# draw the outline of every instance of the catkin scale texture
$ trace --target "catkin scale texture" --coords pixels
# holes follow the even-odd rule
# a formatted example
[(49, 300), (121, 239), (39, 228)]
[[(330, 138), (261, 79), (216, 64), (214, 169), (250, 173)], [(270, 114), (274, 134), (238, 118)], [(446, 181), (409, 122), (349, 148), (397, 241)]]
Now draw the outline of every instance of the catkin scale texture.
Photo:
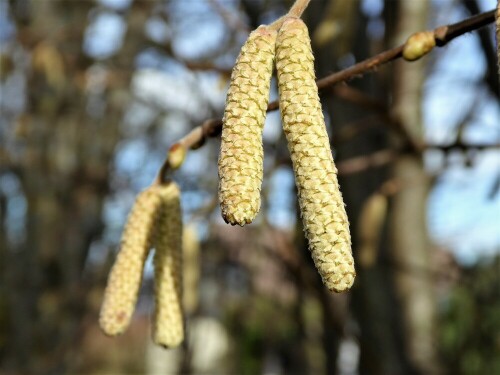
[(291, 18), (284, 22), (278, 34), (276, 44), (276, 62), (280, 99), (280, 109), (284, 128), (293, 165), (305, 234), (308, 240), (313, 260), (325, 284), (331, 291), (340, 292), (347, 290), (351, 287), (355, 277), (354, 263), (351, 251), (351, 243), (348, 220), (337, 180), (337, 171), (334, 164), (323, 116), (314, 74), (314, 60), (306, 25), (299, 19)]
[(155, 310), (153, 320), (153, 328), (152, 332), (153, 340), (156, 344), (169, 348), (177, 347), (184, 340), (184, 332), (182, 298), (182, 220), (180, 204), (180, 191), (176, 184), (172, 183), (160, 188), (161, 203), (155, 235), (154, 277), (155, 285)]
[(156, 217), (161, 201), (155, 187), (150, 187), (138, 195), (127, 220), (122, 237), (121, 246), (109, 276), (100, 313), (99, 322), (102, 329), (107, 335), (113, 336), (124, 332), (128, 326), (132, 317), (141, 283), (144, 264), (152, 244)]
[(263, 155), (262, 134), (269, 97), (269, 90), (272, 73), (275, 50), (276, 31), (270, 29), (265, 26), (260, 26), (252, 32), (242, 48), (232, 72), (229, 90), (227, 95), (221, 139), (221, 147), (218, 165), (219, 171), (219, 198), (221, 206), (222, 215), (225, 221), (233, 225), (238, 224), (242, 226), (253, 221), (260, 208), (260, 194), (263, 176)]

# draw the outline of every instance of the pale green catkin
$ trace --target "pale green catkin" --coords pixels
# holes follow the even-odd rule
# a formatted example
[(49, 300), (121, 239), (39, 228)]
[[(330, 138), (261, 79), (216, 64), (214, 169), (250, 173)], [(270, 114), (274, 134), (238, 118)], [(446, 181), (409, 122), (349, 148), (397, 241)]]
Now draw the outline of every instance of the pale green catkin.
[(347, 290), (352, 286), (355, 276), (354, 262), (351, 251), (351, 243), (348, 220), (337, 180), (337, 171), (334, 164), (315, 80), (314, 61), (306, 25), (300, 19), (292, 18), (285, 21), (279, 31), (276, 43), (276, 61), (280, 98), (280, 108), (283, 125), (292, 159), (304, 229), (314, 262), (325, 284), (331, 291), (340, 292)]
[(169, 348), (175, 347), (181, 344), (184, 338), (184, 332), (182, 296), (182, 216), (180, 204), (180, 191), (177, 185), (172, 182), (159, 188), (159, 193), (161, 201), (155, 235), (154, 277), (155, 285), (155, 310), (153, 320), (153, 328), (152, 332), (153, 340), (156, 344)]
[(102, 330), (108, 335), (112, 336), (123, 333), (129, 325), (136, 303), (142, 279), (144, 264), (152, 244), (155, 223), (161, 200), (156, 187), (150, 187), (138, 195), (127, 220), (122, 237), (120, 249), (109, 276), (100, 313), (99, 323)]
[(269, 97), (269, 91), (275, 51), (276, 32), (266, 26), (260, 26), (252, 32), (242, 48), (233, 70), (224, 113), (220, 155), (218, 164), (220, 181), (219, 186), (219, 197), (222, 214), (225, 221), (233, 225), (237, 224), (242, 226), (253, 221), (260, 208), (261, 200), (260, 195), (263, 176), (263, 155), (262, 134)]

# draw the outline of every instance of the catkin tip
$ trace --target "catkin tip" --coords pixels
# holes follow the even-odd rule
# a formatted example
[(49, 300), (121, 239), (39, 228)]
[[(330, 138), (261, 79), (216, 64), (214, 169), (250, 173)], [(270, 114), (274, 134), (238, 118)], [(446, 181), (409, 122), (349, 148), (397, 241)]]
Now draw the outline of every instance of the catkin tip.
[(344, 275), (339, 279), (338, 279), (333, 282), (332, 283), (329, 279), (324, 282), (330, 291), (337, 293), (340, 293), (348, 291), (352, 286), (354, 282), (356, 276), (356, 272), (349, 272)]
[(242, 226), (252, 223), (253, 219), (256, 215), (249, 215), (249, 212), (253, 212), (256, 210), (247, 209), (249, 210), (239, 210), (235, 212), (234, 210), (226, 206), (222, 207), (222, 216), (225, 222), (233, 226), (237, 225)]

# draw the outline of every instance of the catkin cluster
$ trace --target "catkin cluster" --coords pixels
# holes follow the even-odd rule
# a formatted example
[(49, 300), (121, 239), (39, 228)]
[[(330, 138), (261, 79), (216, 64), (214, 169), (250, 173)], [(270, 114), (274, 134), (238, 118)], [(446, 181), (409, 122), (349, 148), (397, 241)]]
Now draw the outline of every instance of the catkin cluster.
[(174, 347), (182, 342), (184, 335), (182, 307), (182, 275), (181, 271), (182, 227), (180, 204), (180, 193), (176, 184), (169, 183), (162, 185), (153, 185), (139, 194), (130, 213), (122, 236), (121, 247), (109, 277), (100, 314), (100, 326), (107, 335), (113, 336), (123, 333), (129, 325), (136, 303), (141, 283), (144, 264), (151, 248), (155, 247), (154, 267), (155, 271), (155, 307), (153, 331), (153, 339), (157, 344), (168, 347)]
[(229, 223), (243, 225), (252, 221), (260, 207), (260, 189), (262, 181), (262, 130), (265, 117), (273, 60), (276, 59), (282, 121), (292, 159), (305, 233), (316, 266), (326, 286), (332, 291), (339, 292), (349, 289), (354, 281), (355, 275), (348, 221), (337, 179), (337, 171), (334, 164), (315, 80), (314, 63), (307, 27), (300, 19), (289, 17), (283, 23), (276, 34), (268, 27), (262, 26), (253, 32), (243, 47), (232, 74), (223, 123), (221, 152), (219, 162), (220, 189), (219, 194), (223, 218)]
[(237, 224), (242, 226), (253, 221), (260, 208), (260, 194), (263, 175), (263, 156), (262, 133), (265, 120), (269, 96), (270, 83), (272, 74), (275, 49), (276, 31), (270, 29), (266, 26), (261, 26), (250, 34), (249, 38), (243, 46), (232, 72), (230, 87), (227, 95), (221, 140), (221, 147), (218, 166), (220, 179), (219, 188), (219, 197), (223, 217), (225, 221), (233, 225)]

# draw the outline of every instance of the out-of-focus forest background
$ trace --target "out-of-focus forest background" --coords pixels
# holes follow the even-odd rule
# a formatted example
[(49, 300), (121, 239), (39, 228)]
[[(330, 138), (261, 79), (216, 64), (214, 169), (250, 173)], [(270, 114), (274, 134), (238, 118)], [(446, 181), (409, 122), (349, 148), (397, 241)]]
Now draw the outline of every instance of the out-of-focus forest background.
[[(351, 292), (335, 296), (324, 287), (313, 266), (301, 228), (290, 161), (278, 112), (269, 112), (264, 132), (265, 168), (262, 210), (254, 223), (241, 229), (223, 223), (216, 198), (218, 139), (209, 139), (201, 149), (189, 153), (183, 166), (173, 177), (181, 185), (185, 228), (184, 264), (187, 340), (183, 347), (169, 351), (153, 346), (149, 337), (152, 302), (151, 264), (146, 266), (145, 279), (132, 325), (124, 335), (111, 340), (98, 329), (97, 318), (107, 274), (114, 259), (125, 220), (136, 194), (153, 180), (169, 146), (205, 119), (221, 117), (231, 68), (248, 33), (262, 23), (269, 23), (287, 12), (291, 1), (265, 0), (182, 0), (160, 1), (106, 0), (0, 0), (0, 374), (500, 374), (500, 107), (493, 25), (468, 34), (414, 63), (398, 61), (345, 84), (336, 85), (322, 101), (350, 221), (358, 277)], [(312, 2), (303, 17), (309, 28), (315, 54), (317, 77), (322, 77), (405, 41), (413, 32), (451, 23), (495, 7), (496, 0), (320, 0)], [(273, 81), (271, 99), (277, 99), (276, 85)], [(410, 139), (424, 146), (423, 150), (414, 148)]]

